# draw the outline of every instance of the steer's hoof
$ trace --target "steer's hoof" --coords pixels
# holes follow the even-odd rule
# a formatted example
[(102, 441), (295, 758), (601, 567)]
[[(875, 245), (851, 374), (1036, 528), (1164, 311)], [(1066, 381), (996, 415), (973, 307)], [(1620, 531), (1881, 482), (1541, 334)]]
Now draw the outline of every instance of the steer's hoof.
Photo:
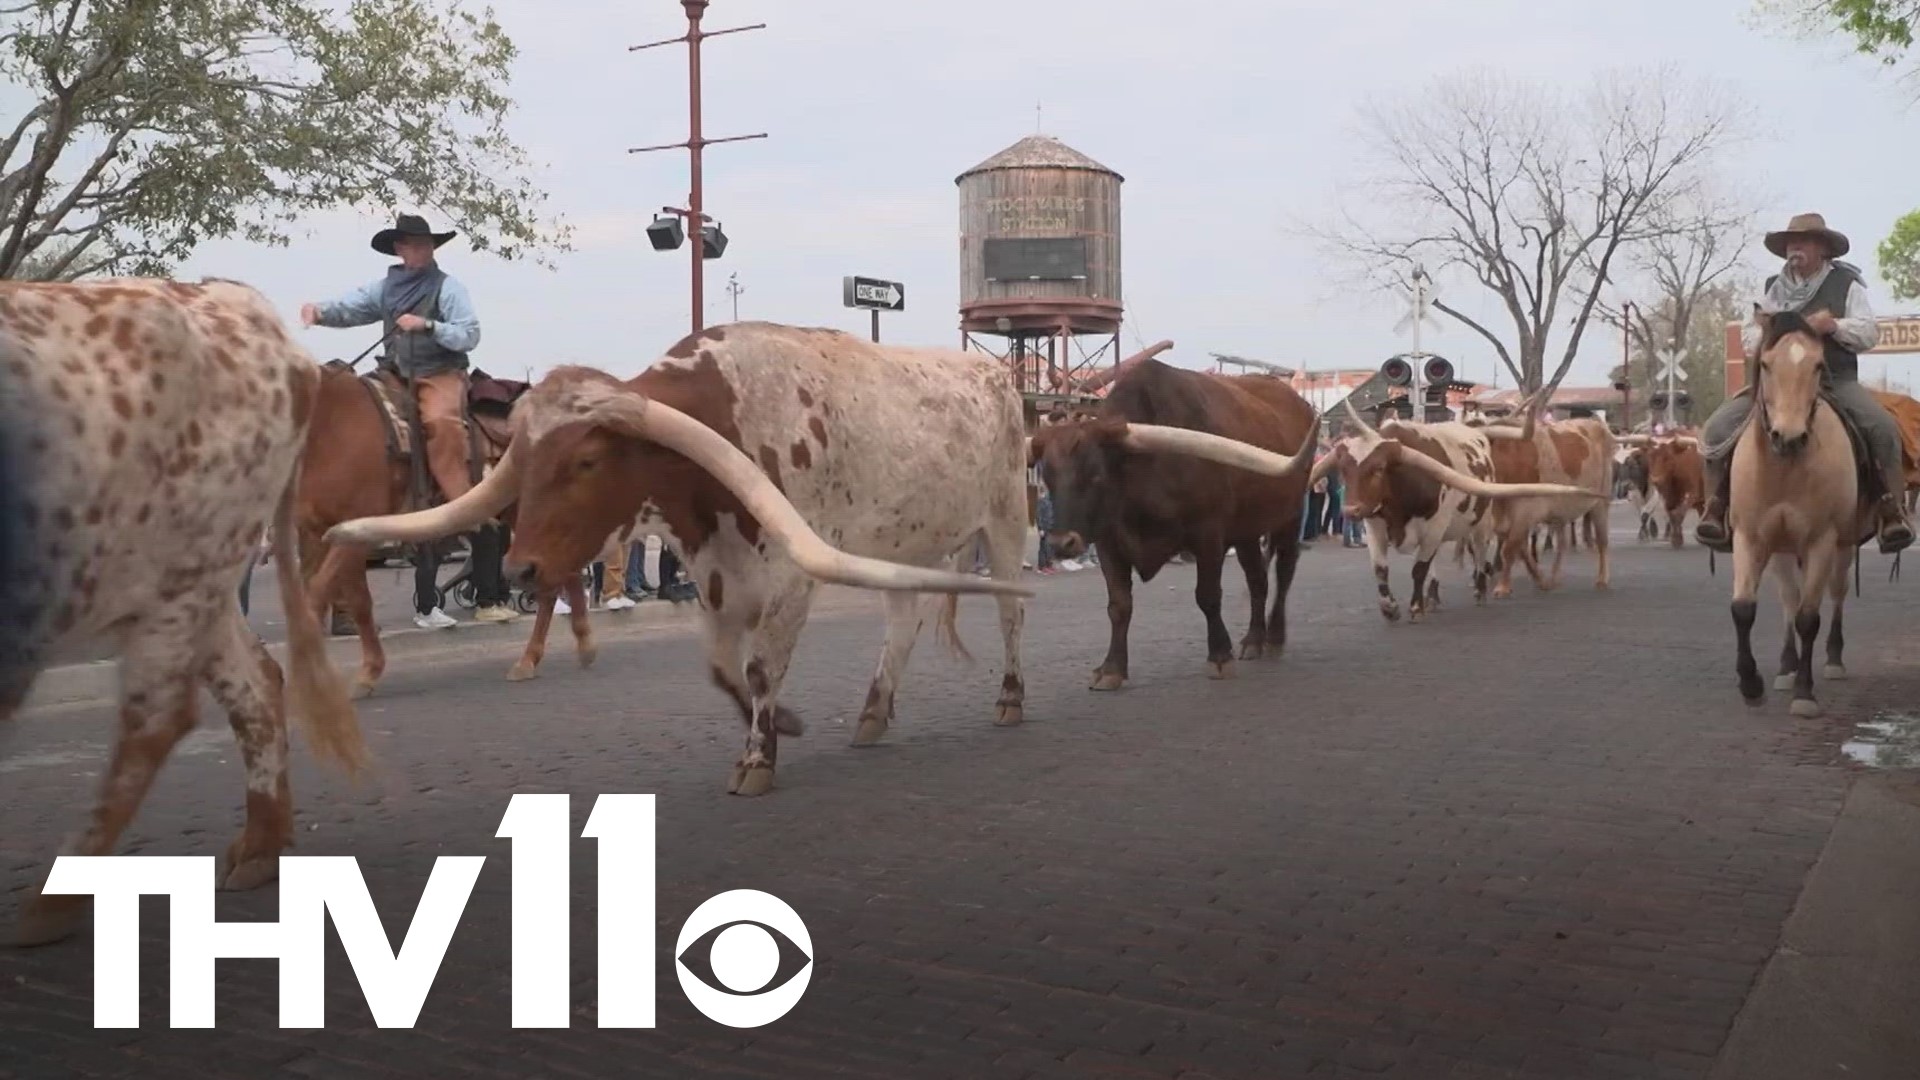
[(1388, 622), (1398, 622), (1401, 616), (1401, 611), (1399, 606), (1396, 602), (1395, 604), (1383, 604), (1380, 609), (1383, 616)]
[(597, 658), (599, 650), (596, 644), (590, 643), (585, 643), (578, 646), (577, 651), (577, 660), (580, 667), (584, 669), (592, 667)]
[(729, 793), (742, 796), (759, 796), (770, 792), (774, 785), (774, 767), (764, 765), (748, 766), (735, 766), (728, 788)]
[(1264, 658), (1267, 654), (1267, 649), (1264, 642), (1245, 641), (1241, 644), (1239, 650), (1239, 660), (1254, 660)]
[(1811, 719), (1820, 717), (1823, 712), (1822, 707), (1815, 699), (1799, 698), (1792, 701), (1790, 708), (1791, 714), (1797, 717)]
[(1845, 681), (1849, 677), (1846, 668), (1839, 664), (1827, 664), (1823, 670), (1823, 677), (1830, 681)]
[(1796, 677), (1795, 673), (1782, 673), (1777, 675), (1773, 683), (1774, 690), (1793, 690)]
[(1208, 661), (1208, 678), (1215, 680), (1231, 679), (1235, 673), (1231, 659), (1224, 661)]
[(1006, 727), (1020, 725), (1023, 721), (1023, 706), (1019, 704), (999, 705), (994, 723), (998, 726)]
[(29, 947), (55, 943), (71, 936), (79, 929), (84, 914), (87, 897), (83, 895), (47, 895), (35, 892), (23, 906), (15, 928), (13, 942), (16, 947)]
[(871, 714), (861, 716), (851, 746), (862, 747), (876, 744), (885, 734), (889, 725), (886, 718)]
[(1088, 689), (1096, 691), (1114, 691), (1120, 689), (1125, 680), (1124, 676), (1109, 672), (1096, 672), (1095, 677)]
[(349, 700), (360, 700), (370, 696), (375, 688), (373, 680), (362, 678), (357, 678), (349, 689)]
[(532, 680), (538, 676), (538, 670), (536, 665), (528, 663), (524, 660), (515, 664), (507, 676), (509, 681), (518, 682)]
[(227, 891), (246, 891), (258, 888), (278, 879), (278, 855), (253, 856), (237, 862), (230, 862), (231, 867), (222, 882), (221, 889)]
[(804, 724), (797, 714), (784, 707), (777, 707), (773, 719), (773, 726), (776, 732), (782, 735), (797, 737), (803, 736), (805, 732)]

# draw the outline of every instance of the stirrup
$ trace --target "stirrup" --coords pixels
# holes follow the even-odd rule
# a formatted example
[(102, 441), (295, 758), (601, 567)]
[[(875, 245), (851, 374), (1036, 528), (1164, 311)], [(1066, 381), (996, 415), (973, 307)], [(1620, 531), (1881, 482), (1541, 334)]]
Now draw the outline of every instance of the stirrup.
[(1731, 553), (1732, 549), (1731, 534), (1724, 521), (1717, 521), (1703, 516), (1695, 527), (1695, 540), (1703, 546), (1722, 553)]
[(1911, 526), (1903, 520), (1897, 518), (1893, 520), (1883, 520), (1876, 534), (1879, 551), (1883, 554), (1893, 554), (1903, 550), (1914, 542), (1915, 537)]

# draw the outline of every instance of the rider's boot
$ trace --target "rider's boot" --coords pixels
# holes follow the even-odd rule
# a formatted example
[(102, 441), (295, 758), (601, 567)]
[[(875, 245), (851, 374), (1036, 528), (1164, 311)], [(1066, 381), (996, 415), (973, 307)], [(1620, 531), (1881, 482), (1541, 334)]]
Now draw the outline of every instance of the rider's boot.
[(1729, 494), (1729, 468), (1709, 461), (1705, 469), (1708, 496), (1695, 531), (1695, 538), (1702, 546), (1721, 553), (1732, 553), (1731, 535), (1726, 523), (1726, 518)]
[(1914, 533), (1907, 519), (1901, 497), (1905, 487), (1905, 477), (1902, 469), (1897, 466), (1882, 470), (1881, 494), (1876, 507), (1879, 520), (1877, 539), (1880, 553), (1890, 554), (1903, 550), (1914, 542)]

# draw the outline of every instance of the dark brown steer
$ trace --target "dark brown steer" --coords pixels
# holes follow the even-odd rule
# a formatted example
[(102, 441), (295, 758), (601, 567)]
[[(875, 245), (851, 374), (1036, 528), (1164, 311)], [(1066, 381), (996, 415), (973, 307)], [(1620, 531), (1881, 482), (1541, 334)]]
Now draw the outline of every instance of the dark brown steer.
[[(1127, 679), (1133, 574), (1148, 582), (1177, 554), (1191, 551), (1197, 564), (1196, 601), (1206, 621), (1210, 674), (1217, 679), (1230, 674), (1234, 645), (1221, 615), (1221, 576), (1226, 550), (1233, 547), (1247, 579), (1253, 614), (1239, 654), (1245, 659), (1279, 652), (1286, 640), (1284, 605), (1295, 571), (1315, 416), (1312, 408), (1285, 383), (1265, 375), (1226, 376), (1181, 369), (1148, 358), (1116, 380), (1096, 419), (1066, 422), (1041, 429), (1033, 438), (1029, 455), (1052, 496), (1055, 517), (1049, 540), (1064, 558), (1096, 547), (1109, 595), (1110, 647), (1090, 686), (1096, 690), (1117, 690)], [(1269, 558), (1276, 567), (1271, 614), (1266, 614)]]

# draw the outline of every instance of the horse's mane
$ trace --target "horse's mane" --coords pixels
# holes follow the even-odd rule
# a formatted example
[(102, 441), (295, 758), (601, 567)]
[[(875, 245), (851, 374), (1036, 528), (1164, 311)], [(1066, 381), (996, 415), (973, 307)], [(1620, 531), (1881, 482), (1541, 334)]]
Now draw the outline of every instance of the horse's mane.
[(1802, 332), (1813, 336), (1817, 339), (1819, 335), (1813, 330), (1800, 313), (1791, 311), (1784, 311), (1770, 315), (1760, 347), (1762, 351), (1771, 348), (1789, 333)]

